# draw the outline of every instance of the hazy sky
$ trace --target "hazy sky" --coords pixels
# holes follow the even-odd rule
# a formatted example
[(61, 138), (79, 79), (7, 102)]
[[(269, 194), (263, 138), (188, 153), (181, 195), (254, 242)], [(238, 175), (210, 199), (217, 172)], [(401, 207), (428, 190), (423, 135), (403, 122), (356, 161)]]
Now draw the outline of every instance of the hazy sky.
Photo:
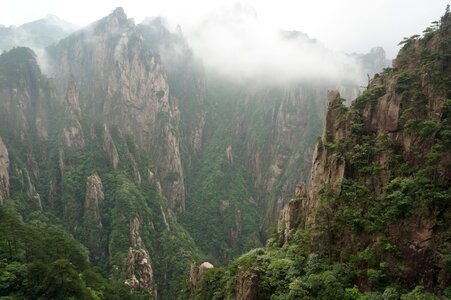
[[(327, 47), (337, 51), (356, 52), (366, 52), (373, 46), (383, 46), (386, 50), (389, 57), (393, 57), (397, 51), (397, 44), (403, 37), (419, 33), (433, 21), (438, 19), (444, 12), (448, 0), (307, 0), (250, 0), (246, 2), (255, 8), (261, 26), (291, 30), (298, 30), (306, 33), (311, 37), (321, 40)], [(216, 11), (225, 6), (230, 6), (233, 1), (191, 0), (154, 0), (150, 1), (134, 0), (78, 0), (74, 1), (56, 0), (0, 0), (1, 5), (0, 16), (0, 24), (7, 25), (19, 25), (25, 22), (40, 18), (48, 14), (54, 14), (70, 22), (81, 25), (85, 25), (106, 15), (117, 6), (122, 6), (129, 17), (133, 17), (137, 23), (147, 16), (153, 16), (162, 14), (179, 23), (185, 28), (190, 26), (211, 11)]]

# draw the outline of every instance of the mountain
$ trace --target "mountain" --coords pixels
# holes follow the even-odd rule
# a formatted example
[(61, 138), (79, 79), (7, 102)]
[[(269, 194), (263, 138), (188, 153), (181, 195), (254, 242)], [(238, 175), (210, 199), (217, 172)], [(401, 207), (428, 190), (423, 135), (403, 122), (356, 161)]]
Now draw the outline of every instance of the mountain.
[(381, 47), (372, 47), (369, 53), (363, 54), (358, 54), (354, 53), (349, 56), (353, 57), (358, 60), (361, 64), (365, 73), (370, 78), (381, 71), (383, 69), (391, 66), (391, 62), (386, 56), (385, 50)]
[[(213, 266), (207, 262), (198, 270), (195, 265), (207, 260), (216, 265), (225, 263), (247, 251), (266, 243), (271, 229), (277, 222), (279, 213), (287, 214), (286, 205), (299, 181), (307, 181), (316, 139), (322, 129), (321, 116), (326, 113), (327, 90), (340, 89), (346, 97), (352, 98), (360, 92), (358, 84), (329, 80), (295, 81), (274, 83), (252, 79), (240, 82), (226, 78), (203, 66), (202, 58), (196, 55), (180, 27), (169, 31), (163, 17), (152, 18), (138, 25), (128, 18), (122, 8), (117, 8), (109, 15), (79, 30), (60, 38), (48, 33), (53, 40), (38, 46), (45, 46), (45, 65), (30, 48), (17, 47), (0, 55), (0, 219), (2, 234), (0, 240), (0, 295), (22, 298), (139, 299), (172, 299), (183, 296), (187, 273), (200, 274)], [(315, 41), (298, 32), (281, 32), (285, 39)], [(38, 38), (41, 25), (37, 22), (25, 27)]]
[[(96, 266), (113, 276), (109, 282), (100, 272), (91, 274), (103, 283), (93, 286), (98, 281), (85, 279), (79, 284), (91, 290), (91, 294), (102, 293), (109, 299), (129, 297), (129, 289), (137, 296), (171, 298), (164, 293), (176, 293), (179, 278), (193, 260), (199, 259), (200, 253), (190, 236), (176, 221), (176, 216), (183, 208), (183, 178), (172, 166), (179, 166), (178, 153), (178, 141), (172, 126), (177, 120), (177, 109), (169, 97), (168, 84), (159, 59), (140, 44), (139, 37), (121, 9), (85, 30), (76, 33), (49, 49), (49, 57), (59, 64), (59, 78), (51, 79), (42, 74), (34, 53), (29, 48), (16, 48), (0, 56), (1, 101), (2, 173), (1, 193), (5, 211), (11, 210), (13, 223), (7, 223), (4, 228), (7, 232), (13, 224), (44, 224), (38, 227), (57, 226), (60, 231), (74, 236), (61, 241), (76, 243), (75, 249), (81, 248), (83, 267), (77, 265), (76, 274), (91, 271), (86, 265)], [(26, 251), (28, 235), (17, 234), (16, 240), (20, 245), (2, 266), (8, 271), (12, 264), (21, 268), (23, 277), (33, 276)], [(44, 287), (37, 289), (14, 288), (2, 290), (4, 296), (19, 290), (23, 297), (62, 298), (61, 294), (53, 294)], [(91, 38), (117, 43), (103, 49), (94, 44), (75, 53), (77, 43), (87, 43), (88, 32)], [(67, 296), (80, 297), (78, 289), (72, 289), (61, 284), (51, 287)], [(68, 259), (74, 264), (71, 257), (54, 255), (46, 260)], [(80, 64), (85, 60), (98, 61), (98, 65)], [(52, 270), (38, 268), (45, 278)], [(182, 195), (177, 201), (172, 202), (174, 195)], [(60, 56), (52, 56), (58, 46)], [(87, 299), (95, 297), (85, 290)], [(123, 41), (130, 40), (131, 49)], [(64, 60), (68, 56), (75, 62)], [(43, 241), (37, 248), (46, 246)], [(23, 216), (22, 222), (16, 214)]]
[(7, 27), (0, 25), (0, 51), (5, 51), (18, 46), (24, 46), (36, 49), (42, 49), (58, 41), (78, 29), (76, 25), (64, 21), (53, 15), (47, 15), (45, 18), (21, 25), (22, 26), (11, 26)]
[(406, 40), (392, 67), (374, 76), (367, 89), (348, 108), (344, 104), (344, 100), (336, 90), (328, 92), (328, 106), (322, 136), (317, 143), (313, 158), (310, 185), (300, 183), (295, 190), (295, 197), (282, 209), (277, 230), (264, 248), (255, 249), (234, 260), (225, 267), (205, 269), (201, 275), (192, 272), (187, 284), (187, 297), (197, 299), (447, 299), (451, 296), (449, 287), (451, 283), (449, 259), (451, 213), (450, 174), (451, 78), (450, 44), (451, 40), (451, 16), (449, 7), (437, 26), (428, 28), (421, 37), (416, 35)]

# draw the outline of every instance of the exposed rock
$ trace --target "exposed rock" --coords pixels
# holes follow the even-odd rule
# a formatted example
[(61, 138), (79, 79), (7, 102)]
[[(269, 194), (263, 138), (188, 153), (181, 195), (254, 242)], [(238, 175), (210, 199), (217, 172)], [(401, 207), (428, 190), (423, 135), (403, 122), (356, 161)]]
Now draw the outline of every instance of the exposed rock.
[(156, 298), (156, 290), (153, 289), (153, 273), (152, 266), (149, 254), (145, 247), (144, 247), (140, 232), (142, 224), (142, 222), (139, 216), (135, 215), (130, 221), (130, 239), (132, 247), (129, 247), (127, 265), (127, 270), (129, 278), (124, 283), (132, 290), (140, 289), (150, 294), (153, 294)]
[[(160, 57), (151, 52), (144, 44), (142, 35), (132, 21), (122, 12), (116, 11), (84, 30), (79, 31), (50, 49), (55, 72), (62, 75), (56, 80), (65, 82), (74, 77), (76, 86), (80, 88), (80, 104), (86, 117), (99, 118), (105, 123), (105, 127), (116, 125), (124, 132), (131, 132), (140, 148), (152, 154), (156, 163), (156, 172), (160, 179), (173, 172), (180, 174), (179, 181), (162, 181), (162, 190), (170, 208), (178, 214), (184, 211), (185, 191), (179, 141), (176, 133), (180, 117), (176, 101), (170, 97), (169, 87)], [(115, 169), (119, 160), (112, 140), (106, 133), (104, 147)]]
[(259, 300), (259, 293), (258, 295), (259, 287), (259, 282), (260, 270), (257, 268), (253, 267), (239, 273), (237, 276), (236, 283), (236, 300)]
[(101, 179), (97, 174), (92, 174), (94, 175), (89, 176), (87, 180), (86, 187), (86, 193), (84, 206), (85, 212), (85, 218), (88, 213), (90, 218), (92, 218), (99, 228), (102, 228), (101, 217), (101, 210), (103, 205), (104, 199), (103, 185)]
[(286, 204), (281, 211), (278, 224), (278, 233), (283, 236), (284, 244), (288, 243), (289, 238), (293, 229), (297, 229), (298, 224), (299, 226), (299, 221), (301, 213), (301, 209), (303, 204), (301, 199), (293, 199)]
[(147, 169), (147, 179), (149, 184), (152, 184), (153, 182), (154, 177), (154, 173), (149, 169)]
[(43, 212), (43, 209), (41, 199), (39, 194), (37, 193), (36, 192), (32, 199), (35, 203), (37, 209), (41, 212)]
[(305, 183), (302, 182), (297, 185), (296, 184), (295, 196), (298, 198), (306, 198), (308, 195), (307, 187), (306, 187)]
[(141, 222), (138, 216), (136, 216), (130, 220), (130, 232), (131, 242), (134, 247), (141, 247), (142, 245), (142, 239), (140, 235)]
[(343, 100), (337, 91), (329, 91), (328, 96), (328, 109), (324, 125), (324, 128), (321, 142), (317, 144), (313, 157), (311, 180), (312, 178), (310, 193), (308, 200), (304, 205), (305, 222), (313, 222), (315, 218), (315, 212), (320, 202), (320, 190), (325, 186), (329, 187), (331, 191), (338, 195), (341, 190), (341, 184), (345, 174), (346, 161), (340, 156), (334, 153), (330, 153), (327, 149), (326, 145), (330, 143), (337, 143), (348, 135), (348, 123), (343, 117), (347, 109), (343, 106)]
[(30, 175), (27, 169), (25, 168), (24, 168), (22, 173), (24, 177), (24, 184), (27, 195), (31, 198), (32, 198), (37, 194), (36, 189), (33, 183), (32, 183)]
[(283, 243), (284, 245), (288, 243), (291, 233), (299, 227), (302, 220), (302, 215), (301, 211), (304, 206), (309, 199), (308, 191), (304, 183), (299, 183), (296, 187), (295, 198), (290, 200), (283, 208), (280, 213), (277, 230), (279, 234), (279, 236), (283, 237), (284, 242)]
[(26, 163), (27, 169), (33, 176), (34, 179), (38, 179), (39, 177), (39, 166), (36, 160), (34, 153), (30, 150), (27, 154), (27, 159)]
[(103, 126), (103, 149), (107, 154), (108, 158), (109, 158), (114, 169), (116, 169), (118, 165), (119, 161), (119, 156), (116, 147), (109, 131), (108, 127), (105, 123)]
[(206, 270), (214, 268), (214, 267), (211, 263), (207, 262), (203, 262), (199, 267), (199, 276), (203, 276), (202, 275)]
[(47, 203), (51, 206), (49, 207), (53, 207), (55, 201), (56, 193), (56, 179), (52, 179), (49, 184), (48, 194), (47, 201)]
[(9, 197), (10, 190), (9, 181), (9, 158), (8, 151), (0, 136), (0, 206), (3, 205), (4, 201)]
[(81, 117), (81, 111), (79, 101), (79, 93), (74, 83), (71, 81), (69, 84), (66, 95), (66, 101), (65, 118), (66, 124), (63, 130), (63, 142), (66, 146), (70, 147), (79, 148), (84, 148), (85, 144), (82, 128), (79, 120)]
[(229, 164), (232, 165), (233, 165), (233, 159), (232, 146), (230, 145), (228, 145), (226, 149), (226, 156)]
[(200, 115), (198, 124), (194, 131), (193, 143), (194, 149), (199, 150), (201, 149), (202, 144), (203, 132), (206, 120), (206, 112), (204, 111), (200, 111), (199, 113)]
[(394, 132), (398, 130), (399, 110), (400, 110), (401, 98), (398, 94), (394, 93), (388, 93), (378, 99), (376, 110), (376, 114), (373, 115), (372, 125), (380, 131), (385, 132)]
[(127, 270), (129, 278), (124, 282), (131, 290), (141, 290), (146, 292), (156, 297), (156, 290), (153, 289), (153, 271), (150, 258), (148, 253), (144, 248), (134, 249), (130, 247), (128, 251), (128, 268)]
[(166, 215), (164, 211), (162, 206), (160, 204), (160, 209), (163, 219), (163, 221), (165, 225), (167, 230), (170, 231), (170, 227), (168, 222), (167, 221)]
[(190, 287), (191, 291), (195, 291), (197, 284), (200, 280), (202, 276), (202, 275), (206, 270), (213, 269), (214, 267), (211, 263), (207, 262), (203, 262), (202, 264), (198, 266), (194, 263), (191, 263), (189, 275), (189, 279)]
[(72, 121), (72, 124), (67, 126), (63, 128), (63, 144), (69, 147), (80, 148), (84, 148), (85, 144), (82, 131), (81, 128), (81, 124), (77, 121)]
[(57, 102), (54, 90), (50, 88), (50, 83), (42, 74), (36, 59), (36, 55), (31, 49), (23, 47), (18, 47), (0, 55), (0, 72), (3, 76), (0, 79), (0, 120), (2, 120), (2, 126), (7, 126), (12, 134), (19, 140), (24, 141), (32, 136), (36, 135), (40, 141), (49, 139), (49, 122)]
[(64, 152), (61, 148), (58, 153), (58, 164), (60, 175), (63, 176), (65, 167), (64, 156)]
[(96, 174), (92, 174), (87, 178), (86, 187), (86, 192), (84, 206), (83, 222), (82, 224), (86, 232), (85, 234), (86, 240), (85, 242), (87, 247), (91, 250), (93, 255), (102, 255), (101, 242), (103, 226), (101, 214), (105, 197), (104, 199), (103, 185), (100, 177)]
[[(127, 159), (130, 163), (132, 167), (134, 180), (137, 186), (140, 187), (142, 182), (141, 175), (140, 170), (139, 172), (138, 164), (137, 164), (134, 156), (130, 151), (129, 147), (126, 142), (125, 145), (125, 152)], [(124, 139), (121, 133), (121, 139), (124, 140)]]

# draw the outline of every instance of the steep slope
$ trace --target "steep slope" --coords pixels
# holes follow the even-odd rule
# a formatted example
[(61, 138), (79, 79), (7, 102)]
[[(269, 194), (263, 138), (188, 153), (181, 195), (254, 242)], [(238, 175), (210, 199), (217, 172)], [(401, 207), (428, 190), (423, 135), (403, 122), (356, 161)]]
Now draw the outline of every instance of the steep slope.
[(451, 15), (448, 8), (438, 26), (428, 28), (422, 37), (415, 36), (405, 41), (393, 67), (374, 77), (368, 89), (347, 108), (338, 92), (329, 92), (327, 113), (322, 138), (317, 144), (313, 160), (311, 185), (307, 190), (302, 183), (296, 189), (295, 198), (288, 203), (282, 211), (277, 233), (266, 248), (254, 250), (235, 260), (226, 269), (218, 268), (206, 271), (196, 287), (189, 292), (193, 298), (266, 299), (275, 297), (286, 299), (360, 299), (360, 297), (394, 299), (437, 299), (430, 291), (445, 298), (450, 296), (451, 276), (449, 263), (450, 243), (450, 147), (451, 46)]
[[(17, 48), (0, 55), (0, 201), (13, 210), (14, 220), (23, 218), (25, 226), (36, 226), (37, 221), (60, 227), (64, 240), (75, 238), (74, 242), (92, 266), (100, 268), (110, 278), (101, 280), (108, 289), (106, 296), (173, 299), (181, 290), (181, 283), (192, 262), (204, 261), (199, 248), (214, 262), (224, 262), (265, 241), (270, 227), (275, 224), (279, 212), (300, 180), (307, 180), (313, 141), (322, 128), (318, 118), (325, 109), (326, 89), (339, 88), (351, 94), (357, 93), (358, 88), (335, 82), (305, 82), (275, 85), (252, 81), (236, 83), (204, 71), (199, 59), (193, 53), (179, 28), (174, 32), (169, 32), (159, 17), (136, 26), (119, 7), (108, 16), (48, 47), (50, 79), (43, 75), (33, 52), (27, 48)], [(3, 238), (1, 248), (7, 263), (15, 262), (8, 253), (11, 241)], [(16, 256), (28, 268), (27, 255)], [(98, 292), (87, 279), (83, 284)], [(56, 297), (39, 290), (39, 296)], [(72, 275), (84, 276), (81, 268)], [(54, 263), (58, 258), (58, 253), (51, 258)], [(2, 265), (3, 271), (10, 267)]]
[[(172, 214), (168, 203), (163, 196), (159, 180), (154, 176), (155, 168), (151, 154), (141, 149), (133, 136), (117, 126), (109, 126), (101, 120), (86, 118), (87, 112), (81, 104), (80, 92), (73, 77), (68, 80), (67, 89), (63, 95), (57, 92), (51, 81), (42, 74), (32, 51), (27, 48), (16, 48), (0, 56), (0, 83), (2, 87), (0, 101), (2, 116), (0, 157), (1, 193), (2, 204), (20, 213), (33, 231), (37, 220), (49, 226), (60, 224), (63, 232), (69, 232), (89, 249), (89, 261), (112, 275), (110, 282), (106, 280), (103, 284), (120, 298), (129, 297), (129, 289), (136, 296), (171, 298), (179, 290), (178, 283), (188, 269), (191, 261), (199, 259), (199, 251), (190, 237), (178, 224)], [(26, 256), (6, 257), (8, 264), (0, 266), (4, 272), (16, 260), (29, 268)], [(7, 255), (8, 241), (2, 237), (1, 250)], [(55, 254), (51, 259), (55, 261), (66, 256)], [(29, 237), (18, 234), (17, 239), (21, 241)], [(32, 252), (42, 246), (32, 244)], [(94, 281), (83, 283), (92, 288)], [(87, 268), (77, 269), (77, 275)], [(84, 247), (83, 255), (88, 256)]]
[[(216, 261), (224, 262), (250, 248), (260, 245), (266, 241), (271, 227), (276, 225), (279, 212), (299, 181), (308, 179), (314, 141), (321, 131), (322, 124), (319, 117), (326, 108), (322, 101), (328, 88), (338, 88), (337, 84), (332, 82), (312, 83), (302, 82), (283, 85), (257, 82), (258, 80), (238, 83), (207, 72), (206, 77), (206, 96), (205, 100), (206, 120), (201, 151), (192, 155), (192, 176), (188, 177), (190, 190), (187, 196), (187, 210), (181, 220), (193, 235), (200, 247)], [(211, 234), (209, 239), (203, 239), (203, 233), (206, 227)], [(357, 87), (351, 85), (343, 87), (356, 92)]]
[(118, 125), (124, 131), (133, 135), (140, 149), (153, 154), (157, 174), (161, 181), (163, 192), (168, 201), (168, 205), (174, 213), (180, 214), (184, 211), (185, 197), (184, 178), (180, 155), (180, 142), (177, 133), (179, 118), (178, 106), (170, 94), (167, 79), (162, 66), (160, 57), (149, 50), (144, 44), (143, 39), (132, 20), (127, 18), (122, 8), (118, 8), (110, 15), (63, 40), (49, 49), (54, 65), (53, 71), (59, 79), (57, 83), (59, 87), (66, 87), (69, 78), (74, 81), (80, 92), (79, 101), (86, 118), (97, 119), (109, 125)]

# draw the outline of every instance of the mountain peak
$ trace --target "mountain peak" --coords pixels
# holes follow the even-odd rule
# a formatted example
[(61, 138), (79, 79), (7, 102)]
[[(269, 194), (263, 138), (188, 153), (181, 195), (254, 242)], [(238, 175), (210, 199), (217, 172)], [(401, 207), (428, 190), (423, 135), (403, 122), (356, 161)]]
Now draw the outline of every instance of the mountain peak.
[(118, 19), (127, 20), (127, 17), (123, 8), (122, 7), (118, 7), (109, 15), (115, 17)]
[(94, 23), (94, 27), (96, 31), (105, 32), (113, 32), (120, 31), (134, 25), (133, 19), (127, 19), (127, 16), (124, 11), (123, 7), (118, 7), (109, 14), (109, 15), (98, 21)]

